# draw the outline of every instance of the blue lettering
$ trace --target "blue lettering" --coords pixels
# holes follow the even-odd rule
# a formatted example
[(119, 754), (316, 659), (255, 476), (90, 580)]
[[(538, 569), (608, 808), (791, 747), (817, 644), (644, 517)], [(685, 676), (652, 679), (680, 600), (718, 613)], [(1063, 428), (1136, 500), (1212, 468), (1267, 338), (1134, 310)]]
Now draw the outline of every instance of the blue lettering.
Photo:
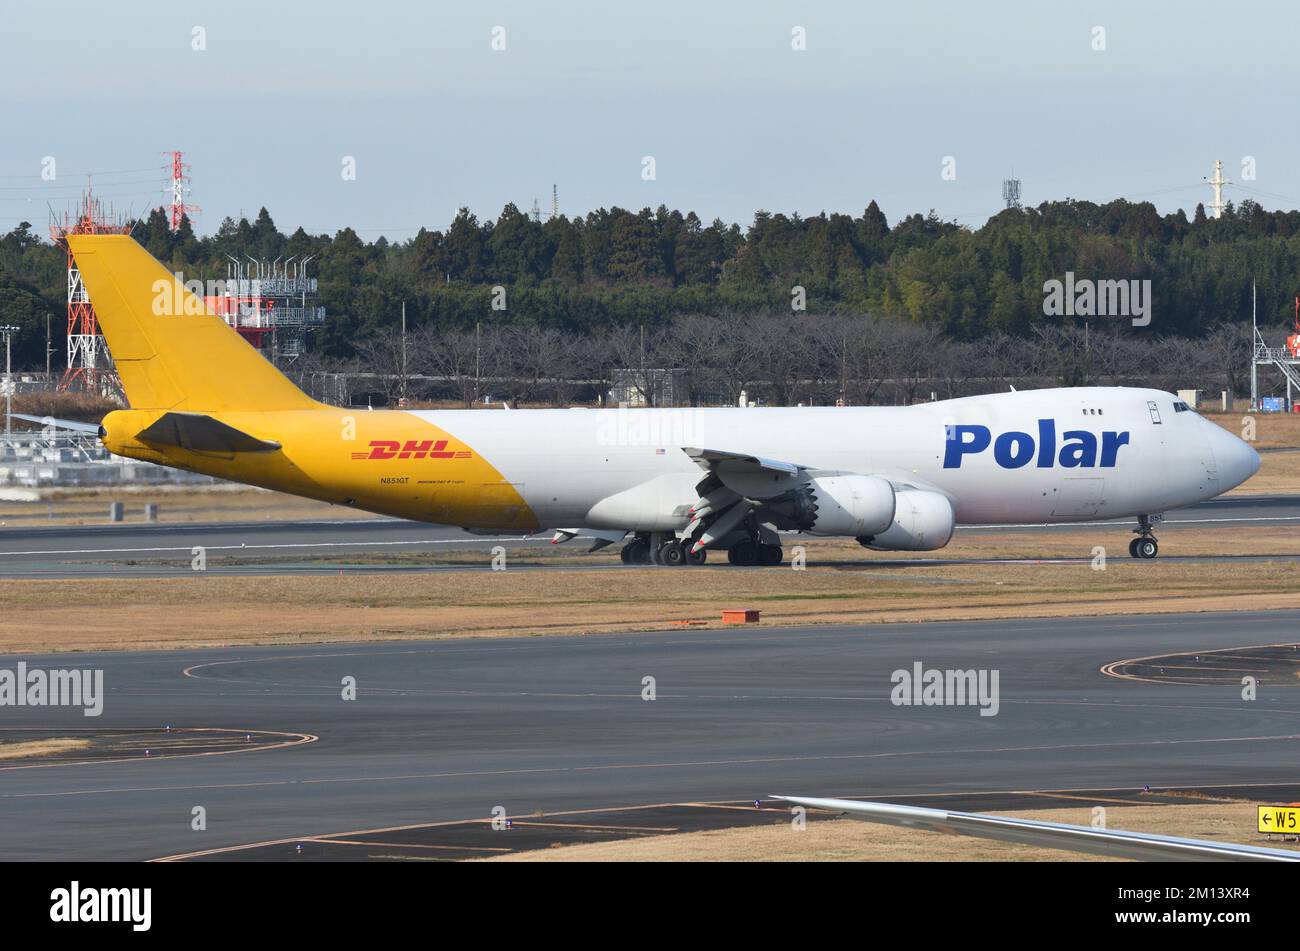
[(1055, 421), (1051, 419), (1040, 419), (1038, 423), (1039, 437), (1039, 453), (1036, 467), (1043, 468), (1052, 468), (1055, 452), (1055, 440), (1056, 434)]
[(1119, 448), (1130, 443), (1130, 432), (1104, 431), (1100, 433), (1100, 461), (1098, 457), (1098, 434), (1082, 430), (1067, 430), (1062, 435), (1063, 442), (1058, 455), (1056, 421), (1052, 419), (1038, 419), (1037, 424), (1037, 442), (1031, 433), (1012, 430), (1000, 434), (994, 440), (989, 428), (981, 425), (950, 425), (946, 427), (946, 445), (943, 464), (944, 469), (960, 468), (964, 455), (983, 453), (992, 443), (996, 465), (1005, 469), (1023, 468), (1036, 458), (1036, 468), (1051, 468), (1056, 465), (1066, 468), (1115, 468)]
[(1062, 447), (1059, 460), (1061, 466), (1070, 468), (1077, 467), (1094, 467), (1096, 463), (1097, 447), (1096, 437), (1092, 433), (1085, 431), (1066, 431), (1063, 436), (1067, 441)]
[(1129, 444), (1130, 435), (1128, 431), (1120, 433), (1107, 431), (1102, 433), (1102, 448), (1100, 465), (1107, 468), (1116, 466), (1116, 457), (1120, 447)]
[(996, 461), (999, 466), (1005, 468), (1019, 468), (1027, 464), (1033, 456), (1035, 448), (1033, 437), (1028, 433), (1016, 431), (1010, 431), (1000, 435), (995, 442), (994, 451)]
[(945, 454), (943, 468), (959, 468), (963, 454), (983, 452), (987, 448), (991, 439), (990, 429), (981, 425), (951, 425), (947, 428)]

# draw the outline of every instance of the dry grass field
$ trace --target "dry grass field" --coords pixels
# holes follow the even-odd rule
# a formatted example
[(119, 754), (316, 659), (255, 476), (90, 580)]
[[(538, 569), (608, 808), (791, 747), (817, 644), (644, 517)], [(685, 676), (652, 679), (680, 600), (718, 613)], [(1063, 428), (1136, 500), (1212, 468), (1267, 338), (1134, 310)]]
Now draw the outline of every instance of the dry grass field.
[(20, 759), (24, 760), (90, 748), (91, 740), (75, 738), (48, 738), (39, 740), (10, 742), (0, 742), (0, 761)]
[[(1078, 853), (869, 823), (850, 819), (810, 821), (802, 832), (787, 824), (662, 835), (507, 854), (477, 861), (1005, 861), (1123, 861)], [(1234, 801), (1187, 805), (1107, 806), (1106, 821), (1109, 828), (1300, 850), (1294, 843), (1270, 842), (1255, 832), (1255, 803)], [(1013, 812), (1006, 815), (1036, 820), (1090, 825), (1091, 809), (1071, 809)]]

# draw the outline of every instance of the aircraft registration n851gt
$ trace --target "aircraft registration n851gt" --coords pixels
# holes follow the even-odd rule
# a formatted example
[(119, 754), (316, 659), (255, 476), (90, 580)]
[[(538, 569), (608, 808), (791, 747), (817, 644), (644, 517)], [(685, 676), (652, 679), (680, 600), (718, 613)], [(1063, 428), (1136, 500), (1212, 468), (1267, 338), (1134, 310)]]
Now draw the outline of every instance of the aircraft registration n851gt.
[(360, 412), (319, 403), (304, 394), (127, 235), (71, 235), (70, 243), (131, 407), (106, 415), (99, 432), (104, 445), (115, 454), (401, 518), (486, 530), (531, 533), (554, 527), (559, 539), (585, 535), (604, 545), (626, 538), (623, 561), (677, 565), (703, 564), (709, 551), (725, 551), (733, 565), (779, 564), (782, 531), (853, 537), (869, 549), (926, 552), (946, 546), (958, 524), (1031, 524), (1137, 517), (1131, 555), (1150, 559), (1159, 551), (1151, 529), (1163, 511), (1213, 498), (1255, 474), (1260, 460), (1253, 448), (1163, 391), (1125, 388), (1070, 388), (1001, 393), (904, 407), (717, 409), (380, 410)]

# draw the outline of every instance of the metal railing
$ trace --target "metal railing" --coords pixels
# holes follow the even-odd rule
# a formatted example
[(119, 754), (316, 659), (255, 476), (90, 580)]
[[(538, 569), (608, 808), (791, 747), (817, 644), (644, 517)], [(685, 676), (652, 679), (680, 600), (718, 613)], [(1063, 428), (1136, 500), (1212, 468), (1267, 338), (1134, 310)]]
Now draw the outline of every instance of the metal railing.
[(1300, 373), (1296, 369), (1300, 364), (1300, 360), (1295, 357), (1285, 348), (1271, 348), (1257, 340), (1252, 360), (1257, 364), (1274, 364), (1279, 368), (1292, 387), (1300, 390)]

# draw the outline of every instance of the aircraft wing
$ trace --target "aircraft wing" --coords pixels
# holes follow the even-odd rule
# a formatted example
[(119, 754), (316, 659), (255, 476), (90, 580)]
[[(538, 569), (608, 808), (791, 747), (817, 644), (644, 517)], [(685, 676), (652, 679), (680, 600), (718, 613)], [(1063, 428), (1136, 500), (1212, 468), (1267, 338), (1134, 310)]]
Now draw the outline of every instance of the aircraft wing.
[(65, 430), (93, 434), (98, 434), (99, 424), (87, 423), (79, 421), (57, 419), (52, 417), (43, 417), (18, 413), (11, 413), (12, 418)]
[(1244, 845), (1058, 823), (856, 800), (777, 796), (775, 798), (806, 807), (843, 813), (855, 819), (955, 834), (959, 834), (1079, 852), (1149, 861), (1245, 861), (1300, 862), (1300, 852)]
[(807, 467), (792, 463), (745, 454), (721, 450), (685, 447), (683, 451), (704, 470), (711, 471), (720, 465), (725, 464), (734, 469), (774, 472), (789, 475), (795, 475)]

